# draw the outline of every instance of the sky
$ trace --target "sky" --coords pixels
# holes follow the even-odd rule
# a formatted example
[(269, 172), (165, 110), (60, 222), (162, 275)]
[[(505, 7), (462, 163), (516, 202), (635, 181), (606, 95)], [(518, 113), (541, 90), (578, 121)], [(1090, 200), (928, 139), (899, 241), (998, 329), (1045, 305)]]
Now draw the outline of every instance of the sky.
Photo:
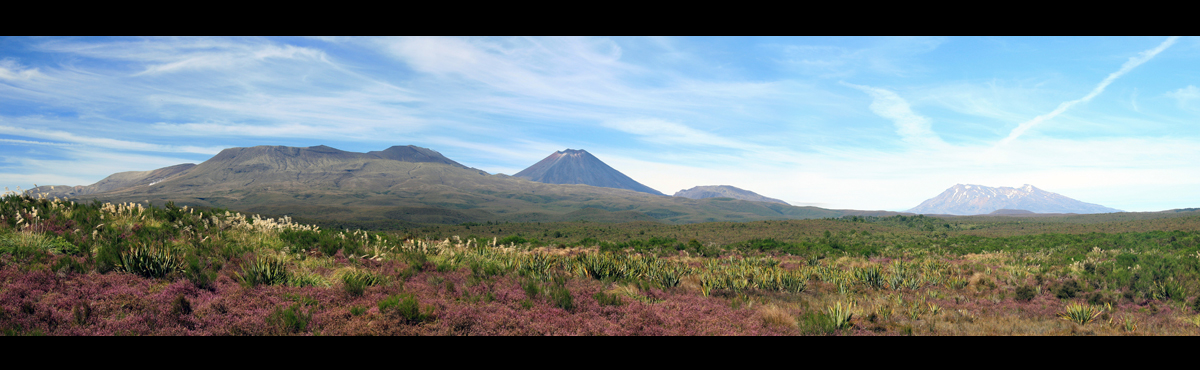
[(0, 186), (26, 189), (36, 185), (90, 185), (115, 172), (151, 170), (176, 164), (203, 162), (225, 148), (265, 145), (307, 146), (324, 145), (358, 153), (409, 144), (433, 149), (460, 163), (492, 173), (514, 174), (558, 150), (584, 149), (631, 178), (667, 194), (700, 185), (730, 185), (799, 205), (844, 209), (905, 211), (957, 184), (1017, 187), (1028, 184), (1086, 202), (1129, 211), (1156, 211), (1200, 205), (1200, 37), (1051, 38), (1047, 37), (897, 38), (643, 38), (621, 37), (567, 38), (50, 38), (0, 37)]

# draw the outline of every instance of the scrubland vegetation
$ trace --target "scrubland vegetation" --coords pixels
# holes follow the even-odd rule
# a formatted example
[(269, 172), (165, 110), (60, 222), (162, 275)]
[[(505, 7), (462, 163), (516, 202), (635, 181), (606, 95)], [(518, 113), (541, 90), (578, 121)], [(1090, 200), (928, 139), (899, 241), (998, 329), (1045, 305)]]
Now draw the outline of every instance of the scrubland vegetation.
[(905, 216), (679, 225), (652, 223), (492, 223), (421, 227), (384, 233), (327, 229), (217, 209), (192, 209), (173, 205), (81, 203), (8, 194), (0, 203), (0, 335), (1192, 335), (1200, 333), (1200, 219), (1195, 212), (1130, 218), (1119, 215), (1076, 218), (938, 218)]

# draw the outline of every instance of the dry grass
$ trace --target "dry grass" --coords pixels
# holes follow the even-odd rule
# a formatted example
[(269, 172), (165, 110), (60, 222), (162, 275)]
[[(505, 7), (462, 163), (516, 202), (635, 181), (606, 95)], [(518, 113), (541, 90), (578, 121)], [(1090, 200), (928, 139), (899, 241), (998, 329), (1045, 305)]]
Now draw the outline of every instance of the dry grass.
[(775, 304), (766, 304), (758, 307), (759, 314), (764, 326), (796, 327), (797, 325), (795, 318), (785, 309)]

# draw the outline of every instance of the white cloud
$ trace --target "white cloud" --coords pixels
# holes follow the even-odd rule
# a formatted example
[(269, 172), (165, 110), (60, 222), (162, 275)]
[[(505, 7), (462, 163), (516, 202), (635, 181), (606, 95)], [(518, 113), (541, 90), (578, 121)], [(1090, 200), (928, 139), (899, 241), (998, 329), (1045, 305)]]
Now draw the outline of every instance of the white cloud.
[(37, 77), (41, 77), (42, 75), (37, 68), (27, 68), (22, 66), (12, 59), (4, 59), (0, 61), (0, 80), (16, 81), (17, 80), (29, 80)]
[(930, 120), (912, 111), (907, 101), (890, 91), (884, 89), (851, 84), (842, 82), (843, 85), (861, 90), (872, 96), (873, 101), (869, 108), (879, 116), (892, 120), (897, 128), (897, 133), (908, 143), (919, 147), (941, 146), (946, 144), (932, 130)]
[(997, 145), (1005, 145), (1019, 137), (1029, 129), (1043, 122), (1054, 118), (1073, 106), (1077, 104), (1087, 102), (1104, 91), (1106, 87), (1120, 77), (1137, 67), (1153, 58), (1158, 54), (1175, 43), (1179, 37), (1174, 36), (1169, 38), (1153, 49), (1141, 52), (1138, 56), (1131, 57), (1122, 66), (1118, 71), (1112, 73), (1094, 88), (1090, 93), (1079, 99), (1063, 102), (1057, 108), (1050, 112), (1036, 117), (1028, 121), (1022, 123), (1012, 130), (1008, 136), (1000, 141)]
[(1193, 101), (1200, 101), (1200, 89), (1193, 85), (1186, 86), (1187, 87), (1168, 92), (1165, 95), (1176, 100), (1180, 107), (1188, 107)]
[(213, 154), (218, 153), (225, 148), (219, 147), (209, 147), (187, 146), (165, 145), (98, 137), (76, 135), (68, 132), (48, 130), (41, 130), (7, 126), (0, 126), (0, 133), (22, 136), (62, 141), (110, 149), (158, 152)]
[(642, 140), (658, 143), (715, 146), (737, 149), (751, 149), (759, 146), (741, 142), (718, 135), (694, 129), (683, 124), (657, 119), (643, 119), (619, 120), (605, 122), (604, 126), (621, 131), (641, 136)]

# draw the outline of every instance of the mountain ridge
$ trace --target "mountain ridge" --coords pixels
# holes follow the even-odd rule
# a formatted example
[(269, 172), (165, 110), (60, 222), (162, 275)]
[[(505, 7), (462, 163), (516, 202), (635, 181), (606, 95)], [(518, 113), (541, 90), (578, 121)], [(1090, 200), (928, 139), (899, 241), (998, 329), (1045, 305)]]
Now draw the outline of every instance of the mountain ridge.
[(1068, 213), (1085, 214), (1123, 212), (1123, 211), (1091, 203), (1087, 203), (1037, 188), (1027, 183), (1020, 188), (1004, 187), (990, 187), (973, 184), (956, 184), (935, 197), (927, 200), (906, 212), (923, 214), (974, 215), (986, 214), (1003, 209), (1027, 211), (1033, 213)]
[(699, 199), (723, 197), (738, 199), (742, 200), (775, 203), (790, 205), (786, 202), (778, 199), (766, 197), (751, 191), (742, 189), (728, 185), (711, 185), (707, 186), (696, 186), (692, 188), (678, 191), (672, 196), (694, 199)]
[[(190, 166), (162, 180), (96, 193), (68, 197), (86, 201), (174, 203), (183, 206), (224, 208), (242, 212), (356, 222), (381, 222), (396, 228), (424, 224), (455, 224), (486, 221), (521, 222), (591, 221), (602, 222), (652, 221), (677, 224), (698, 222), (775, 220), (840, 217), (847, 215), (891, 215), (900, 213), (883, 211), (837, 210), (721, 198), (697, 199), (664, 196), (630, 190), (577, 184), (548, 184), (500, 174), (491, 174), (431, 155), (434, 151), (418, 147), (393, 151), (395, 155), (348, 152), (325, 146), (303, 147), (260, 146), (225, 149), (205, 162)], [(51, 191), (48, 196), (65, 195)], [(420, 162), (391, 159), (397, 157)]]

